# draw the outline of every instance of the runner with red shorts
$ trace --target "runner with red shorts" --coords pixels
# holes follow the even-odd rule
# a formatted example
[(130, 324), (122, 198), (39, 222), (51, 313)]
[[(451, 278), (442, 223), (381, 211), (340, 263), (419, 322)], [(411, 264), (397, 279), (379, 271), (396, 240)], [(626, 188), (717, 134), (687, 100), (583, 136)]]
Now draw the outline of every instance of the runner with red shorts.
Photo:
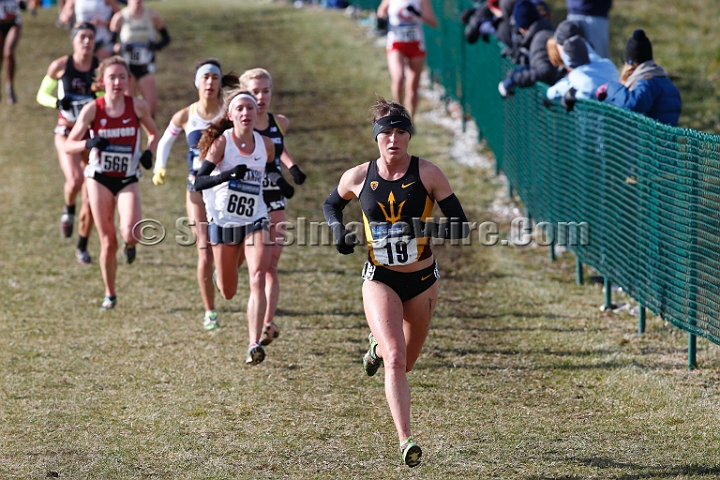
[(424, 66), (426, 56), (423, 29), (423, 23), (433, 27), (437, 26), (438, 22), (431, 5), (430, 0), (382, 0), (377, 12), (378, 18), (387, 18), (388, 25), (387, 44), (386, 48), (389, 72), (391, 77), (391, 87), (393, 98), (407, 108), (410, 115), (414, 116), (418, 101), (417, 93), (421, 73)]

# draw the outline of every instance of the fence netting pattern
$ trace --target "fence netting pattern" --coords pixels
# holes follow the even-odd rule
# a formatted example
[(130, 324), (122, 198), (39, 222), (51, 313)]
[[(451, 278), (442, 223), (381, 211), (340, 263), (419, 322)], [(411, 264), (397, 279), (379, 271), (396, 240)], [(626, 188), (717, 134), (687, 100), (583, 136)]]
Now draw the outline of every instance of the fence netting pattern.
[[(470, 45), (463, 38), (464, 27), (459, 20), (460, 12), (472, 4), (468, 1), (431, 0), (440, 24), (437, 29), (425, 28), (428, 65), (433, 79), (474, 118), (481, 134), (496, 155), (497, 168), (506, 175), (513, 190), (519, 194), (529, 215), (537, 222), (588, 222), (589, 239), (570, 239), (571, 248), (579, 260), (597, 270), (651, 311), (678, 327), (720, 345), (720, 295), (718, 277), (720, 265), (720, 137), (690, 129), (667, 126), (643, 116), (598, 102), (579, 100), (572, 112), (566, 112), (557, 101), (548, 106), (545, 100), (546, 84), (517, 90), (514, 96), (504, 100), (498, 95), (497, 84), (514, 65), (499, 55), (502, 45), (493, 38)], [(378, 1), (364, 1), (365, 8), (377, 8)]]

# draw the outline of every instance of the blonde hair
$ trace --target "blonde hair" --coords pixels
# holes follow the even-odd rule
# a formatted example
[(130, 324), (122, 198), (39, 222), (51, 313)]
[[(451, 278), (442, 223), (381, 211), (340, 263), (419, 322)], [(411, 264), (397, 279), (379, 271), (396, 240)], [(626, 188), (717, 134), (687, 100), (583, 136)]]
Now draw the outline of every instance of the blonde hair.
[(557, 47), (557, 43), (554, 37), (549, 37), (546, 43), (546, 48), (549, 58), (549, 60), (553, 66), (560, 68), (565, 66), (559, 51)]
[(253, 68), (245, 71), (240, 77), (240, 87), (246, 89), (248, 88), (248, 84), (251, 80), (264, 79), (268, 80), (270, 89), (273, 90), (273, 85), (272, 78), (269, 72), (262, 68)]
[(637, 68), (638, 64), (632, 64), (625, 63), (622, 70), (620, 78), (620, 82), (624, 85), (628, 79)]
[(96, 69), (95, 74), (95, 80), (91, 86), (91, 90), (95, 92), (104, 91), (105, 89), (104, 85), (101, 83), (105, 70), (109, 67), (113, 65), (122, 65), (125, 69), (129, 77), (131, 75), (130, 70), (128, 64), (125, 59), (119, 56), (115, 55), (107, 58), (101, 62)]

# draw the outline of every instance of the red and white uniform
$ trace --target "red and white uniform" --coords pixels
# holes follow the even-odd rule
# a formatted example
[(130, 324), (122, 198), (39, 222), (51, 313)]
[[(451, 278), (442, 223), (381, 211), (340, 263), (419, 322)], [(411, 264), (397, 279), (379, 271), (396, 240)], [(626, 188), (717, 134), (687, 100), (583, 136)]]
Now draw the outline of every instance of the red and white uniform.
[(18, 0), (0, 0), (0, 24), (7, 24), (22, 25), (22, 18), (20, 12), (19, 4)]
[(110, 145), (102, 151), (93, 148), (90, 153), (89, 162), (85, 170), (85, 176), (91, 177), (97, 172), (108, 176), (121, 178), (135, 176), (138, 168), (140, 153), (140, 124), (134, 110), (133, 97), (125, 96), (125, 109), (120, 117), (114, 118), (107, 115), (105, 101), (105, 96), (94, 100), (97, 108), (95, 118), (90, 128), (92, 136), (101, 136), (110, 140)]
[(400, 50), (407, 56), (413, 57), (425, 54), (425, 48), (423, 26), (423, 21), (416, 15), (407, 10), (408, 6), (412, 5), (417, 12), (421, 10), (420, 0), (391, 0), (388, 9), (388, 29), (386, 50)]

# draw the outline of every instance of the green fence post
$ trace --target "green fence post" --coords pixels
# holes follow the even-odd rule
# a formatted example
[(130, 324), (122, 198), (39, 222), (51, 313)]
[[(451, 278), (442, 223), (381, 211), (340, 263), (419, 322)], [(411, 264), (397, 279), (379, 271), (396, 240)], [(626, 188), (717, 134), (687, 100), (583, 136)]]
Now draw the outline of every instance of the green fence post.
[(613, 306), (612, 301), (612, 296), (611, 283), (609, 278), (606, 275), (604, 278), (604, 308), (607, 312), (607, 310), (611, 310)]
[(584, 284), (584, 280), (583, 278), (584, 274), (583, 269), (583, 264), (579, 257), (576, 254), (576, 283), (579, 287), (580, 286)]
[(689, 333), (688, 338), (688, 370), (694, 370), (697, 366), (696, 356), (697, 338), (695, 334)]
[(555, 262), (556, 260), (556, 254), (554, 246), (554, 242), (549, 245), (549, 258), (550, 262)]
[(638, 333), (642, 335), (645, 331), (646, 325), (646, 308), (644, 304), (645, 303), (640, 303), (639, 307), (638, 318)]

